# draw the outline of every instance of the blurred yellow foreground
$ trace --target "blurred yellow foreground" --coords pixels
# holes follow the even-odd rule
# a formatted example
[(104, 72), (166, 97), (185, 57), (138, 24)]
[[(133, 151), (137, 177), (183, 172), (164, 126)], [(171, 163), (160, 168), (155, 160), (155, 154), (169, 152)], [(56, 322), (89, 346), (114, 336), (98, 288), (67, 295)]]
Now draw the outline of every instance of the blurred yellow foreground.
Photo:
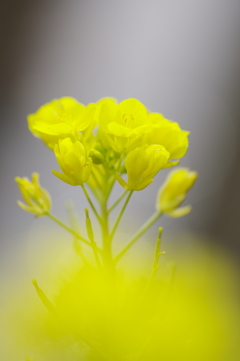
[[(240, 361), (239, 342), (239, 317), (236, 270), (221, 256), (210, 259), (201, 250), (198, 257), (181, 258), (180, 266), (173, 267), (163, 263), (154, 279), (149, 282), (149, 274), (134, 267), (134, 259), (131, 266), (122, 267), (111, 279), (101, 272), (88, 264), (77, 266), (77, 254), (70, 255), (62, 270), (56, 272), (56, 265), (46, 265), (43, 276), (34, 287), (28, 283), (21, 281), (17, 292), (11, 291), (8, 300), (2, 308), (3, 314), (1, 341), (1, 361), (77, 361), (81, 360), (100, 361), (207, 361)], [(46, 279), (46, 285), (41, 283)]]

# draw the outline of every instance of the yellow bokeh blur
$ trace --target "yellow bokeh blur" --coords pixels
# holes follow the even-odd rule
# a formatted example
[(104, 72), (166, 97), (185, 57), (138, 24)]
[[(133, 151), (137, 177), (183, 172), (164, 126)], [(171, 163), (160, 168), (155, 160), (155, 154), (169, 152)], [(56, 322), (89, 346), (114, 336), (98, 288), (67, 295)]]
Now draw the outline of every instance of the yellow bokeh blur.
[[(238, 347), (239, 325), (239, 311), (237, 303), (238, 297), (236, 292), (237, 282), (237, 270), (221, 256), (210, 259), (205, 251), (197, 252), (199, 256), (181, 258), (179, 267), (170, 267), (167, 261), (162, 263), (155, 279), (149, 282), (149, 270), (146, 271), (132, 259), (129, 265), (121, 266), (111, 279), (91, 265), (81, 264), (77, 255), (68, 245), (60, 253), (64, 259), (64, 267), (46, 263), (39, 285), (43, 296), (39, 296), (31, 283), (25, 284), (19, 279), (21, 292), (17, 296), (12, 294), (3, 308), (2, 337), (4, 360), (61, 361), (89, 360), (94, 361), (123, 361), (127, 360), (146, 361), (162, 360), (167, 361), (217, 361), (238, 360), (240, 355)], [(44, 257), (38, 258), (34, 262), (44, 263)], [(56, 241), (51, 252), (57, 254)], [(142, 258), (140, 252), (137, 258)], [(49, 304), (45, 303), (44, 296)], [(65, 255), (68, 248), (69, 254)]]

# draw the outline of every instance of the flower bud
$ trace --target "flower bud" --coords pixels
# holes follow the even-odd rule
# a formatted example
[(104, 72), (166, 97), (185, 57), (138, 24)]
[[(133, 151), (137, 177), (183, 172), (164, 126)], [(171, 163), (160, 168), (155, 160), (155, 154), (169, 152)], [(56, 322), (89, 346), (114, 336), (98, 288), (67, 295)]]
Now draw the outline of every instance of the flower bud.
[(73, 142), (70, 138), (66, 138), (59, 141), (58, 145), (55, 145), (54, 150), (55, 155), (58, 163), (60, 167), (63, 172), (63, 174), (54, 170), (52, 171), (54, 175), (63, 181), (69, 184), (74, 186), (81, 185), (86, 182), (87, 182), (91, 172), (92, 164), (92, 160), (90, 157), (86, 157), (86, 152), (83, 144), (78, 141)]
[(166, 164), (164, 168), (172, 167), (176, 165), (180, 162), (180, 158), (184, 157), (188, 149), (188, 138), (189, 132), (181, 129), (178, 123), (169, 120), (163, 117), (163, 115), (156, 113), (152, 113), (152, 129), (145, 133), (143, 140), (148, 144), (159, 144), (163, 145), (170, 154), (169, 160)]
[(89, 153), (89, 157), (91, 158), (93, 163), (96, 164), (102, 164), (104, 162), (104, 158), (102, 154), (97, 150), (93, 149), (90, 149)]
[(25, 210), (38, 216), (42, 216), (46, 214), (50, 211), (51, 205), (51, 200), (50, 196), (47, 191), (40, 186), (39, 181), (39, 173), (32, 173), (32, 182), (27, 178), (22, 178), (16, 177), (15, 180), (18, 183), (19, 189), (26, 203), (26, 204), (19, 201), (17, 203), (21, 208)]
[(189, 206), (178, 208), (183, 202), (186, 199), (187, 193), (193, 186), (196, 180), (197, 176), (197, 172), (191, 171), (186, 168), (180, 168), (170, 172), (170, 173), (162, 187), (160, 189), (157, 196), (156, 209), (161, 212), (166, 214), (172, 217), (180, 217), (190, 213), (191, 207)]
[(169, 154), (163, 146), (159, 145), (151, 145), (147, 146), (140, 147), (128, 153), (128, 154), (125, 160), (125, 166), (127, 171), (128, 179), (128, 184), (117, 174), (117, 178), (119, 182), (125, 189), (130, 190), (135, 190), (139, 191), (145, 188), (153, 182), (153, 178), (160, 170), (165, 165), (169, 158)]

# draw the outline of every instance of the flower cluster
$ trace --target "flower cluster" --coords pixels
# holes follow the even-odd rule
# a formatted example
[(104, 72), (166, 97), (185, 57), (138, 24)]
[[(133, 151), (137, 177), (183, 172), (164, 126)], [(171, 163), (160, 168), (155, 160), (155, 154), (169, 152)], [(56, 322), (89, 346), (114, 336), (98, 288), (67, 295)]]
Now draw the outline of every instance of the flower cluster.
[[(178, 164), (188, 149), (188, 136), (189, 132), (182, 130), (178, 124), (167, 119), (162, 114), (150, 112), (140, 101), (133, 99), (127, 99), (119, 103), (115, 99), (105, 98), (85, 106), (74, 99), (66, 97), (43, 105), (36, 113), (28, 116), (28, 122), (29, 128), (33, 135), (41, 139), (54, 153), (61, 172), (53, 170), (53, 174), (65, 183), (74, 186), (81, 186), (89, 204), (100, 225), (102, 232), (102, 249), (94, 241), (94, 233), (91, 228), (88, 210), (86, 208), (86, 223), (88, 239), (81, 236), (73, 229), (65, 225), (50, 213), (51, 203), (49, 194), (38, 184), (38, 174), (34, 172), (32, 183), (26, 179), (16, 178), (26, 204), (17, 202), (22, 208), (37, 215), (47, 215), (80, 240), (91, 247), (98, 265), (102, 262), (107, 269), (115, 268), (117, 262), (149, 227), (163, 214), (173, 217), (179, 217), (185, 215), (191, 211), (191, 207), (187, 206), (179, 208), (197, 178), (197, 173), (184, 168), (173, 170), (158, 193), (156, 205), (156, 212), (140, 229), (116, 257), (112, 253), (112, 245), (115, 233), (129, 201), (134, 191), (141, 191), (147, 187), (153, 182), (154, 178), (161, 169), (173, 167)], [(116, 181), (124, 188), (124, 192), (111, 207), (107, 204)], [(128, 195), (111, 230), (109, 223), (109, 213)], [(86, 182), (96, 200), (92, 200), (85, 186)], [(99, 203), (99, 207), (94, 206), (95, 201)]]
[[(85, 106), (70, 98), (63, 98), (51, 102), (43, 106), (34, 114), (29, 115), (28, 122), (30, 131), (36, 136), (42, 139), (47, 146), (54, 151), (58, 163), (63, 173), (54, 171), (55, 175), (65, 182), (74, 185), (81, 185), (89, 181), (91, 176), (96, 177), (99, 170), (99, 165), (103, 164), (106, 171), (117, 178), (119, 182), (125, 189), (138, 191), (144, 189), (152, 182), (155, 175), (162, 169), (177, 165), (188, 149), (188, 132), (181, 129), (178, 124), (166, 119), (162, 114), (149, 112), (141, 102), (135, 99), (127, 99), (118, 104), (115, 99), (105, 98), (95, 104), (91, 103)], [(127, 172), (127, 182), (121, 177)]]
[[(172, 290), (170, 282), (167, 298), (165, 288), (154, 280), (159, 267), (160, 256), (164, 254), (161, 250), (162, 227), (158, 229), (151, 275), (143, 282), (136, 281), (134, 288), (129, 282), (128, 273), (124, 282), (118, 271), (118, 262), (149, 228), (164, 214), (173, 217), (180, 217), (190, 212), (191, 206), (179, 207), (185, 200), (197, 177), (197, 173), (186, 168), (182, 168), (171, 171), (166, 181), (157, 194), (156, 211), (123, 246), (116, 254), (113, 246), (115, 234), (130, 199), (134, 191), (142, 191), (150, 185), (160, 170), (175, 167), (188, 150), (188, 132), (181, 129), (178, 124), (167, 119), (159, 113), (152, 113), (137, 99), (127, 99), (119, 103), (115, 99), (106, 98), (86, 106), (71, 98), (62, 98), (51, 102), (43, 106), (34, 114), (28, 115), (28, 123), (30, 131), (43, 142), (54, 154), (61, 171), (53, 170), (53, 174), (65, 183), (74, 186), (81, 186), (92, 212), (98, 221), (101, 232), (95, 233), (89, 210), (85, 208), (85, 237), (73, 211), (69, 213), (70, 226), (57, 219), (51, 212), (51, 200), (46, 190), (40, 187), (37, 172), (32, 175), (32, 182), (25, 178), (15, 178), (26, 203), (18, 202), (21, 208), (38, 216), (46, 215), (74, 237), (74, 254), (80, 257), (80, 270), (75, 281), (66, 284), (53, 303), (48, 298), (34, 278), (33, 284), (37, 293), (43, 304), (56, 319), (51, 320), (49, 330), (53, 327), (53, 335), (56, 340), (64, 338), (64, 344), (68, 345), (71, 352), (76, 349), (76, 356), (70, 355), (67, 359), (75, 360), (84, 359), (95, 361), (106, 360), (121, 360), (152, 361), (161, 359), (165, 352), (162, 348), (164, 344), (169, 360), (175, 360), (181, 352), (185, 355), (185, 347), (188, 337), (175, 323), (182, 321), (172, 304)], [(117, 182), (123, 189), (122, 194), (109, 206), (111, 192)], [(109, 214), (124, 201), (112, 226)], [(180, 342), (182, 346), (168, 356), (173, 339), (175, 343)], [(162, 318), (162, 311), (169, 307), (168, 311)], [(82, 351), (86, 352), (86, 356), (80, 357)], [(184, 357), (187, 361), (193, 359), (192, 355), (188, 358)], [(188, 327), (192, 330), (191, 318)], [(161, 337), (162, 345), (158, 342)], [(89, 187), (91, 195), (87, 192)], [(183, 315), (181, 308), (179, 314)]]

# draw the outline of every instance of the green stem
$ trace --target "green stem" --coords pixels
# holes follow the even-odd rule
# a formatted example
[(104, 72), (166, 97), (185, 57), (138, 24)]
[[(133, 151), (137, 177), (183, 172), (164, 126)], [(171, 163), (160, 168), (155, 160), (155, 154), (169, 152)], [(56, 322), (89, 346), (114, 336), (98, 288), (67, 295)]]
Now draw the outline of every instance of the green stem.
[[(101, 165), (97, 165), (95, 168), (95, 170), (99, 173), (101, 177), (105, 177), (104, 176), (106, 172), (106, 170), (104, 169), (102, 169)], [(105, 165), (103, 164), (102, 164), (103, 166)]]
[(143, 234), (155, 223), (155, 221), (159, 219), (162, 214), (160, 211), (158, 211), (150, 217), (140, 229), (139, 231), (135, 233), (135, 234), (125, 247), (120, 252), (114, 259), (115, 263), (119, 261), (122, 256), (128, 251)]
[[(74, 208), (73, 204), (71, 203), (69, 203), (65, 205), (66, 211), (67, 209), (68, 216), (70, 223), (70, 225), (74, 231), (80, 235), (79, 225)], [(75, 235), (74, 237), (73, 246), (75, 250), (75, 251), (81, 258), (84, 264), (87, 265), (88, 263), (85, 256), (84, 255), (81, 245), (79, 244), (79, 240)]]
[(118, 205), (128, 192), (128, 190), (125, 190), (121, 195), (108, 210), (108, 214), (109, 213)]
[(125, 201), (121, 210), (120, 211), (115, 223), (113, 227), (112, 231), (110, 235), (110, 242), (111, 242), (113, 238), (118, 226), (121, 219), (126, 208), (133, 193), (133, 190), (129, 192), (128, 196)]
[(94, 213), (100, 224), (101, 224), (101, 219), (91, 199), (84, 185), (82, 184), (81, 186), (89, 204), (91, 207)]
[(96, 263), (99, 268), (101, 267), (101, 263), (99, 257), (97, 249), (97, 245), (95, 241), (94, 233), (92, 227), (91, 221), (89, 217), (89, 213), (87, 208), (85, 209), (86, 219), (86, 224), (87, 232), (89, 240), (92, 244), (92, 247), (96, 262)]
[[(46, 215), (59, 225), (66, 230), (72, 234), (77, 238), (83, 242), (91, 247), (92, 247), (92, 244), (87, 240), (81, 236), (76, 232), (72, 229), (70, 228), (54, 216), (50, 213), (47, 213)], [(101, 253), (101, 249), (99, 248), (97, 248), (99, 253), (100, 251)]]
[[(114, 176), (111, 177), (113, 178), (112, 183), (111, 181), (109, 188), (108, 186), (107, 198), (109, 198), (111, 193), (116, 180), (116, 177)], [(109, 178), (109, 182), (111, 179), (112, 178)]]
[(158, 230), (158, 236), (156, 240), (155, 251), (154, 255), (154, 259), (152, 267), (152, 271), (149, 278), (147, 283), (144, 289), (144, 291), (140, 299), (142, 301), (143, 301), (148, 293), (149, 289), (151, 286), (155, 276), (159, 268), (159, 259), (161, 255), (165, 254), (165, 252), (160, 252), (161, 244), (162, 229), (161, 226)]
[(156, 242), (155, 248), (154, 261), (152, 267), (152, 271), (150, 276), (149, 281), (148, 283), (150, 284), (154, 278), (158, 270), (159, 266), (159, 259), (161, 255), (165, 254), (165, 252), (161, 252), (160, 250), (161, 246), (162, 228), (160, 227), (158, 232), (158, 236)]
[(91, 174), (96, 184), (98, 189), (101, 189), (101, 184), (100, 184), (98, 179), (97, 178), (96, 174), (95, 173), (93, 168)]
[(103, 185), (101, 189), (100, 188), (101, 192), (102, 195), (100, 205), (101, 203), (101, 220), (102, 242), (102, 258), (105, 269), (108, 276), (111, 276), (114, 272), (114, 266), (112, 252), (110, 237), (109, 226), (108, 200), (109, 198), (109, 172), (105, 172), (105, 174), (103, 178)]
[(35, 278), (34, 280), (33, 278), (32, 282), (38, 295), (40, 299), (44, 305), (48, 310), (50, 312), (55, 315), (57, 315), (57, 314), (56, 310), (54, 306), (51, 302), (47, 297), (43, 291), (39, 286)]
[(98, 201), (100, 202), (100, 198), (98, 194), (96, 192), (93, 186), (91, 186), (88, 182), (87, 185), (90, 190), (94, 196), (97, 200)]
[[(109, 197), (111, 193), (116, 180), (116, 176), (114, 175), (113, 175), (114, 177), (112, 183), (111, 183), (109, 188), (108, 191), (107, 197), (109, 198)], [(121, 155), (119, 159), (119, 161), (116, 167), (116, 172), (118, 172), (121, 166), (123, 158), (124, 158), (124, 155)]]
[(111, 272), (112, 268), (112, 255), (111, 244), (109, 236), (108, 214), (107, 209), (107, 198), (108, 200), (107, 196), (102, 203), (102, 224), (101, 222), (102, 230), (102, 251), (103, 261), (106, 267), (107, 271)]
[(101, 268), (101, 263), (99, 258), (97, 246), (95, 241), (93, 242), (92, 243), (92, 247), (94, 254), (97, 266), (100, 268)]

